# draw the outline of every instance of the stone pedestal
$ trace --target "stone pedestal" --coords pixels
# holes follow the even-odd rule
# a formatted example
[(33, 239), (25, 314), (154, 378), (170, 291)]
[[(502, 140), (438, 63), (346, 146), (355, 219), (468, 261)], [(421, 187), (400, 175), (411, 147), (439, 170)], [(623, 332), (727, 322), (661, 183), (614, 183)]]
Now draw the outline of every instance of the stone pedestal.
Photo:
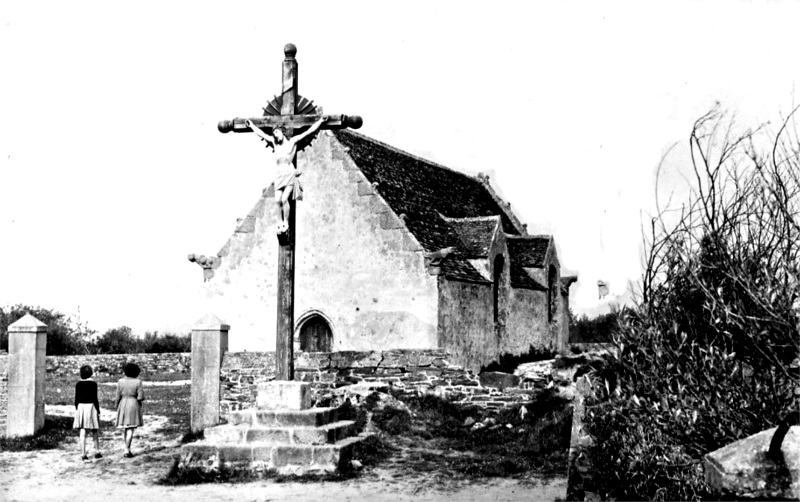
[(9, 326), (8, 387), (8, 402), (6, 432), (7, 437), (29, 436), (34, 434), (44, 426), (45, 417), (44, 408), (44, 393), (46, 362), (46, 336), (47, 326), (29, 314)]
[(272, 381), (259, 384), (257, 393), (256, 408), (264, 410), (302, 410), (310, 408), (312, 403), (311, 401), (310, 384), (306, 382), (292, 381)]
[(354, 420), (339, 420), (337, 408), (311, 408), (310, 384), (296, 381), (274, 381), (258, 385), (257, 408), (229, 412), (230, 424), (206, 428), (204, 434), (205, 440), (182, 446), (180, 464), (184, 468), (193, 467), (211, 471), (221, 468), (259, 472), (274, 471), (284, 474), (297, 474), (332, 472), (347, 466), (351, 459), (354, 446), (368, 436), (358, 434)]
[(229, 326), (213, 315), (208, 314), (197, 322), (193, 328), (191, 338), (192, 359), (191, 430), (197, 432), (219, 424), (220, 418), (220, 372), (223, 356), (227, 350)]

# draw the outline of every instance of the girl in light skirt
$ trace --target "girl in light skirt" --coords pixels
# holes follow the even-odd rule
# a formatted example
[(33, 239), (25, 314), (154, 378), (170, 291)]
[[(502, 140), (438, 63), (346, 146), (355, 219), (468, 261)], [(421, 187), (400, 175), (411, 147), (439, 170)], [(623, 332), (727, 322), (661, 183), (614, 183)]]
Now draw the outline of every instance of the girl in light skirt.
[(142, 403), (144, 399), (143, 385), (141, 380), (137, 378), (141, 372), (139, 366), (134, 363), (127, 363), (123, 369), (125, 376), (118, 381), (116, 405), (117, 407), (117, 418), (116, 423), (117, 427), (123, 429), (123, 437), (126, 451), (123, 457), (130, 458), (134, 456), (131, 450), (131, 445), (135, 429), (143, 425)]
[(87, 462), (88, 458), (86, 451), (86, 431), (91, 429), (93, 437), (95, 451), (94, 458), (98, 459), (103, 457), (100, 451), (99, 438), (99, 420), (100, 410), (98, 398), (98, 390), (97, 383), (89, 379), (93, 374), (93, 370), (90, 365), (85, 365), (80, 368), (80, 373), (81, 381), (76, 383), (75, 392), (75, 415), (73, 424), (73, 428), (79, 429), (79, 442), (81, 449), (82, 460)]

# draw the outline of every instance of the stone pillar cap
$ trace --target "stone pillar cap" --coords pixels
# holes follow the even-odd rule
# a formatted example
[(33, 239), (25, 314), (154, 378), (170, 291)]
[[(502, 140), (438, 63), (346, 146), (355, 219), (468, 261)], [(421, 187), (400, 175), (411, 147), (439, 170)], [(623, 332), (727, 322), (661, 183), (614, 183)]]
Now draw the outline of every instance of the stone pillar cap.
[(197, 321), (193, 327), (193, 330), (215, 330), (226, 331), (230, 329), (230, 326), (211, 313), (207, 313), (207, 314)]
[(47, 329), (47, 325), (37, 319), (29, 313), (15, 322), (8, 327), (8, 332), (45, 332)]

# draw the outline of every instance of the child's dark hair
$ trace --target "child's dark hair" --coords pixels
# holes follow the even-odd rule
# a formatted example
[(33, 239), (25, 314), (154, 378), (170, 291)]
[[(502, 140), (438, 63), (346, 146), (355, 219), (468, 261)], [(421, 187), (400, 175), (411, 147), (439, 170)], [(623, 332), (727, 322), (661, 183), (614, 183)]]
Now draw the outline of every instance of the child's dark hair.
[(140, 369), (138, 365), (134, 363), (130, 362), (125, 365), (123, 369), (125, 376), (130, 378), (134, 378), (138, 377), (140, 373)]
[(91, 366), (87, 365), (85, 365), (80, 368), (80, 375), (81, 379), (86, 379), (90, 378), (93, 374), (93, 370)]

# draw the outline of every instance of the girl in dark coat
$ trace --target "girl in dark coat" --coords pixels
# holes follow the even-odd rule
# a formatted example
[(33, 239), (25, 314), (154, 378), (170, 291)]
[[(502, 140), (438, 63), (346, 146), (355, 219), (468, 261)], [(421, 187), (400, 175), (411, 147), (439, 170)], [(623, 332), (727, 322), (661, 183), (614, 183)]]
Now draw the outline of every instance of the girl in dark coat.
[(82, 460), (88, 460), (86, 453), (86, 429), (91, 430), (92, 432), (95, 450), (94, 458), (102, 458), (99, 443), (99, 418), (100, 410), (98, 398), (98, 390), (97, 383), (89, 379), (94, 374), (90, 365), (85, 365), (80, 368), (80, 373), (81, 381), (76, 383), (75, 392), (75, 414), (73, 428), (80, 429), (79, 442), (81, 449)]

